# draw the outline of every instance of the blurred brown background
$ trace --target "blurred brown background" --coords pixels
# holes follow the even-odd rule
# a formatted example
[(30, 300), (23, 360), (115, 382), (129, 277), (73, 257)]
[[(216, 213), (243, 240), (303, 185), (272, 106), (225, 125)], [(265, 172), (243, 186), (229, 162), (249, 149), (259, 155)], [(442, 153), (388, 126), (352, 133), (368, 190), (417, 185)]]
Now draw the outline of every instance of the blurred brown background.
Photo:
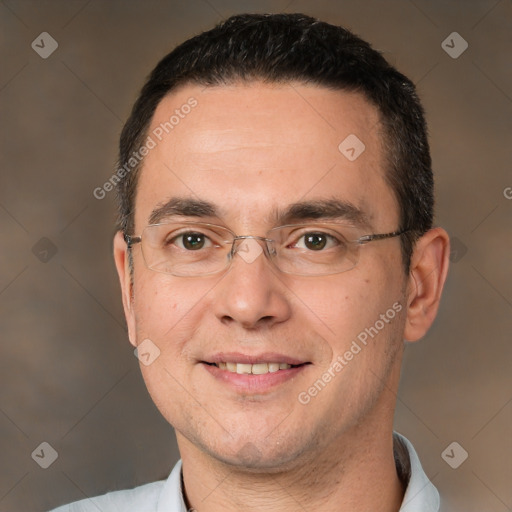
[[(1, 137), (0, 226), (0, 346), (0, 511), (42, 511), (66, 502), (166, 477), (178, 456), (173, 431), (160, 416), (145, 390), (126, 332), (111, 250), (114, 216), (113, 192), (100, 201), (92, 193), (113, 174), (119, 133), (143, 80), (160, 58), (180, 42), (232, 14), (242, 12), (302, 12), (348, 27), (386, 53), (387, 58), (417, 83), (427, 112), (437, 184), (437, 223), (450, 231), (454, 248), (450, 275), (437, 321), (425, 340), (408, 347), (397, 407), (396, 428), (414, 442), (427, 473), (441, 492), (444, 512), (503, 512), (512, 509), (512, 388), (511, 384), (512, 282), (511, 262), (512, 180), (512, 4), (511, 0), (407, 1), (276, 1), (192, 0), (188, 1), (4, 0), (0, 2), (1, 73), (0, 80)], [(59, 458), (47, 469), (42, 469), (30, 455), (45, 441), (57, 451)], [(468, 452), (468, 458), (455, 470), (440, 455), (454, 440)], [(44, 46), (37, 36), (46, 31), (59, 45), (46, 59), (53, 43), (46, 35)], [(464, 47), (464, 39), (470, 46), (457, 58), (452, 57)]]

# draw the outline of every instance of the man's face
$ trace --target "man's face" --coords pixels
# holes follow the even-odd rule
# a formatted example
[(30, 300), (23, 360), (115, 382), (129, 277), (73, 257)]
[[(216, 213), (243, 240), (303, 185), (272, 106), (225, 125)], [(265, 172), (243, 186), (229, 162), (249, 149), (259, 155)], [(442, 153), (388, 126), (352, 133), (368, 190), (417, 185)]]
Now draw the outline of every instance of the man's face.
[[(178, 277), (149, 270), (144, 264), (140, 244), (133, 247), (134, 272), (133, 299), (127, 314), (133, 344), (149, 338), (160, 350), (160, 356), (150, 365), (141, 367), (150, 394), (165, 418), (176, 428), (179, 442), (192, 445), (221, 461), (269, 470), (311, 458), (357, 428), (378, 429), (392, 421), (393, 398), (387, 389), (397, 387), (404, 321), (406, 280), (403, 272), (399, 237), (362, 246), (357, 266), (343, 273), (317, 277), (288, 275), (273, 268), (262, 252), (253, 262), (236, 255), (228, 272), (205, 277)], [(188, 220), (223, 225), (238, 235), (265, 235), (277, 225), (273, 213), (286, 210), (292, 203), (335, 199), (353, 205), (365, 215), (368, 224), (356, 226), (360, 235), (391, 232), (399, 228), (398, 204), (385, 180), (381, 130), (376, 109), (359, 95), (311, 86), (254, 84), (216, 87), (187, 86), (166, 97), (157, 107), (150, 129), (150, 134), (193, 96), (198, 103), (146, 156), (138, 185), (135, 209), (135, 235), (139, 235), (148, 224), (152, 212), (174, 198), (207, 201), (217, 209), (216, 217), (171, 216), (159, 222)], [(224, 359), (228, 362), (244, 362), (244, 357), (260, 363), (293, 361), (308, 364), (263, 375), (237, 374), (206, 364)], [(365, 150), (353, 161), (337, 148), (351, 134), (364, 142)], [(359, 352), (353, 343), (363, 331), (367, 333), (366, 345), (358, 340)], [(390, 319), (392, 306), (403, 311)], [(344, 357), (352, 349), (353, 358)], [(321, 377), (330, 370), (331, 378)]]

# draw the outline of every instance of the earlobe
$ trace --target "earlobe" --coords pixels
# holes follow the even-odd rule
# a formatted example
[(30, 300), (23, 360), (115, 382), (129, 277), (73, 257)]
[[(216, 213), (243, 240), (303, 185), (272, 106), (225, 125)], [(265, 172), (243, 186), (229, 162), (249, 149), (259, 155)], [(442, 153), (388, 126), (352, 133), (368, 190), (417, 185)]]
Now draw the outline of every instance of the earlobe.
[(408, 341), (416, 341), (425, 335), (436, 317), (449, 265), (449, 255), (450, 245), (449, 236), (443, 228), (434, 228), (425, 233), (417, 242), (412, 256), (409, 277), (407, 305), (408, 304), (404, 338)]
[(135, 317), (133, 309), (133, 294), (130, 271), (127, 246), (123, 236), (123, 232), (118, 231), (114, 237), (113, 246), (114, 258), (121, 288), (123, 307), (127, 324), (129, 340), (133, 347), (137, 345), (136, 340)]

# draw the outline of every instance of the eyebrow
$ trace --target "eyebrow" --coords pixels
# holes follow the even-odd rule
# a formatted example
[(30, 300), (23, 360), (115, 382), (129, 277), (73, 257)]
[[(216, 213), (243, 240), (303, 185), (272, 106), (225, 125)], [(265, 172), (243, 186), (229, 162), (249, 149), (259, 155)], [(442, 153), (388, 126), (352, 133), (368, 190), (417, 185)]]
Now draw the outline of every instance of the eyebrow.
[[(286, 206), (284, 209), (276, 207), (264, 219), (270, 223), (276, 225), (283, 225), (305, 220), (322, 220), (347, 221), (359, 227), (370, 227), (371, 225), (367, 214), (349, 201), (334, 199), (322, 199), (296, 202)], [(203, 200), (184, 197), (172, 197), (166, 202), (155, 207), (149, 217), (149, 224), (157, 224), (172, 217), (192, 217), (200, 219), (209, 218), (221, 219), (227, 215), (213, 203)]]
[(274, 220), (280, 224), (286, 224), (295, 222), (298, 220), (322, 220), (347, 221), (357, 226), (364, 227), (370, 227), (370, 222), (367, 214), (362, 210), (349, 201), (334, 198), (332, 199), (323, 199), (297, 202), (289, 205), (283, 210), (278, 208), (274, 209), (271, 216)]
[(206, 201), (189, 198), (173, 197), (163, 204), (159, 204), (154, 208), (149, 217), (149, 224), (156, 224), (161, 222), (169, 217), (177, 216), (186, 217), (195, 217), (199, 218), (212, 217), (219, 217), (219, 213), (217, 207), (212, 203)]

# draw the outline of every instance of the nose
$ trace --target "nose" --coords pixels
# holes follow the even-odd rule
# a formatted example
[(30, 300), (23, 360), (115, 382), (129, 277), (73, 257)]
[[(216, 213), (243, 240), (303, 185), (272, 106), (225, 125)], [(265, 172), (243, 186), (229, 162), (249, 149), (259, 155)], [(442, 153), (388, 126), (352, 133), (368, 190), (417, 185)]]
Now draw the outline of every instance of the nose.
[(215, 288), (216, 296), (213, 305), (217, 317), (223, 324), (238, 324), (246, 329), (253, 329), (261, 327), (268, 327), (287, 320), (291, 316), (290, 291), (272, 266), (265, 253), (266, 248), (264, 239), (257, 237), (241, 237), (235, 240), (232, 253), (233, 260), (227, 273)]

